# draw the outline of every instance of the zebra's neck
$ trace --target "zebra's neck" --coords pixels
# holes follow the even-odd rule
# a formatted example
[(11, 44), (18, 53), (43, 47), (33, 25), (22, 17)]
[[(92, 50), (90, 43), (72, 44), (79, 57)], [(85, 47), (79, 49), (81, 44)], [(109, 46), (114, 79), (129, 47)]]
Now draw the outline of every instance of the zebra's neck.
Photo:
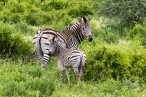
[(85, 38), (82, 33), (81, 29), (81, 25), (78, 21), (77, 23), (73, 24), (66, 29), (71, 30), (73, 31), (74, 39), (76, 39), (79, 43), (80, 44), (83, 40)]
[(59, 39), (60, 40), (65, 43), (67, 44), (68, 39), (72, 36), (72, 32), (67, 29), (66, 29), (62, 31), (59, 31), (59, 33), (57, 33), (57, 35)]
[(77, 46), (83, 41), (84, 37), (81, 30), (81, 26), (79, 22), (78, 22), (74, 24), (73, 24), (64, 30), (63, 31), (59, 31), (59, 33), (57, 33), (57, 37), (58, 35), (59, 40), (65, 43), (67, 48), (75, 47), (79, 47)]

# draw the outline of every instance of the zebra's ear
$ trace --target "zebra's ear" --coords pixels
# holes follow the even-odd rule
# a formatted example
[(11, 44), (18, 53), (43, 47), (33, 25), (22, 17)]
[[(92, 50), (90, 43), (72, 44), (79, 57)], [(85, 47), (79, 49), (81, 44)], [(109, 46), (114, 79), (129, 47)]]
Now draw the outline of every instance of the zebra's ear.
[(84, 18), (82, 17), (78, 20), (80, 21), (78, 22), (83, 24), (84, 22)]

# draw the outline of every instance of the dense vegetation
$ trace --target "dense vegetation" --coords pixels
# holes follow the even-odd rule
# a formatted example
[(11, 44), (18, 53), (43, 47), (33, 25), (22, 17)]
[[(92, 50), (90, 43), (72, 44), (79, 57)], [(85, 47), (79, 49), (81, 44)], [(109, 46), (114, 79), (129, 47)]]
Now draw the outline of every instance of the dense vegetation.
[[(46, 97), (50, 96), (55, 97), (68, 97), (72, 96), (87, 97), (103, 96), (107, 97), (112, 96), (144, 97), (146, 93), (146, 84), (145, 86), (146, 78), (146, 24), (145, 20), (146, 16), (146, 1), (134, 0), (88, 0), (84, 1), (72, 0), (0, 0), (0, 69), (0, 97), (12, 96), (14, 97), (18, 96), (29, 97)], [(83, 81), (75, 83), (76, 81), (72, 70), (71, 76), (71, 80), (72, 86), (69, 88), (67, 85), (67, 79), (64, 73), (63, 82), (64, 82), (63, 87), (59, 87), (59, 78), (56, 59), (53, 56), (44, 71), (39, 64), (38, 57), (30, 62), (27, 62), (26, 59), (33, 51), (33, 47), (32, 38), (39, 29), (44, 28), (51, 28), (56, 30), (60, 30), (64, 29), (69, 25), (78, 21), (78, 18), (82, 16), (88, 16), (89, 14), (92, 18), (90, 23), (94, 39), (92, 43), (90, 43), (85, 39), (79, 47), (85, 51), (87, 58), (85, 67), (86, 71), (84, 75)]]

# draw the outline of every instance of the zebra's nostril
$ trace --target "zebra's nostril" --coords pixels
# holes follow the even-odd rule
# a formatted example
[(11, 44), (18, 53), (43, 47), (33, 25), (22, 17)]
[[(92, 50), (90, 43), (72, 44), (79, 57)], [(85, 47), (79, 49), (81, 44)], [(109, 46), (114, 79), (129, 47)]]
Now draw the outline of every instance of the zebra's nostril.
[(93, 38), (91, 38), (90, 37), (89, 42), (92, 42)]
[(50, 51), (48, 55), (51, 56), (51, 52)]
[(88, 41), (91, 42), (92, 42), (93, 38), (91, 35), (88, 37)]

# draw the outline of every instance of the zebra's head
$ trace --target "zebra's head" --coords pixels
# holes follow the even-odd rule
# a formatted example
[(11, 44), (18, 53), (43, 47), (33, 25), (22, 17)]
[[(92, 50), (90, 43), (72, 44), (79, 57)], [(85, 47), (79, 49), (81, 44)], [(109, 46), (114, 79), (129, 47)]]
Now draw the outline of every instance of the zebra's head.
[(49, 37), (48, 41), (49, 47), (49, 55), (52, 55), (54, 52), (56, 48), (56, 44), (57, 45), (55, 41), (55, 39), (58, 37), (55, 36), (51, 36), (53, 37)]
[(79, 21), (81, 28), (82, 35), (85, 37), (87, 37), (88, 41), (91, 42), (93, 40), (91, 26), (90, 28), (89, 21), (90, 23), (90, 18), (89, 15), (87, 19), (84, 17), (80, 18)]

